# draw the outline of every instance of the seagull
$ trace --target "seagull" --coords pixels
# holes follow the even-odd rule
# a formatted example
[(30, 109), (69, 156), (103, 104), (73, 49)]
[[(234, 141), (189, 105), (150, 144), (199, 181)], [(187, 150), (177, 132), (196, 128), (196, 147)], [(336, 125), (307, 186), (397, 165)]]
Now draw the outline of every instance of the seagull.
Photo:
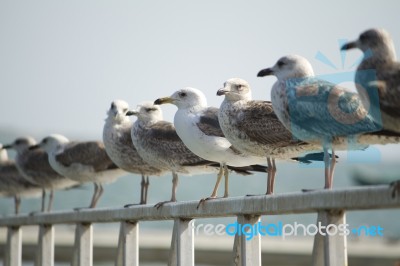
[[(334, 169), (336, 161), (335, 156), (335, 149), (360, 149), (368, 146), (358, 142), (357, 135), (368, 132), (380, 131), (380, 127), (370, 115), (361, 102), (359, 95), (348, 91), (329, 82), (315, 78), (311, 64), (303, 57), (296, 55), (291, 55), (280, 58), (273, 67), (261, 70), (258, 74), (259, 77), (270, 75), (275, 75), (278, 80), (272, 87), (271, 96), (273, 109), (279, 119), (286, 128), (298, 139), (314, 144), (318, 144), (323, 146), (325, 167), (325, 188), (330, 189), (332, 185)], [(328, 149), (332, 149), (332, 159), (329, 160)]]
[(8, 159), (7, 153), (5, 149), (2, 149), (2, 145), (0, 143), (0, 195), (8, 197), (13, 197), (15, 205), (15, 214), (18, 214), (20, 206), (21, 201), (21, 197), (35, 197), (40, 196), (41, 192), (41, 188), (40, 187), (29, 182), (20, 174), (14, 161)]
[[(210, 197), (201, 200), (200, 203), (208, 200), (217, 198), (217, 192), (223, 174), (225, 177), (225, 187), (224, 198), (228, 197), (228, 178), (229, 174), (227, 166), (243, 167), (247, 166), (250, 167), (254, 164), (264, 163), (265, 161), (262, 157), (251, 156), (242, 152), (237, 149), (227, 140), (222, 131), (218, 119), (218, 113), (219, 109), (214, 107), (208, 107), (205, 95), (198, 89), (188, 87), (177, 91), (169, 97), (159, 98), (153, 103), (157, 105), (169, 103), (176, 105), (178, 109), (174, 117), (174, 124), (176, 132), (185, 145), (196, 155), (206, 160), (217, 162), (220, 164), (220, 170), (217, 176), (217, 180), (213, 191)], [(261, 172), (265, 172), (266, 168), (261, 166), (253, 166), (262, 169)]]
[(94, 185), (94, 193), (89, 208), (95, 208), (96, 205), (103, 193), (103, 183), (110, 183), (126, 173), (115, 165), (108, 156), (105, 150), (104, 144), (100, 141), (71, 142), (64, 136), (58, 134), (54, 134), (44, 138), (38, 145), (31, 147), (31, 149), (43, 148), (48, 153), (48, 160), (52, 168), (61, 175), (69, 178), (81, 184), (83, 183), (92, 182)]
[(400, 62), (396, 62), (396, 54), (394, 44), (390, 35), (385, 29), (370, 29), (362, 32), (358, 39), (343, 45), (340, 50), (346, 50), (355, 48), (359, 48), (364, 54), (363, 58), (357, 69), (355, 80), (357, 90), (363, 97), (362, 98), (364, 105), (379, 108), (383, 125), (383, 129), (396, 132), (400, 132)]
[[(318, 150), (319, 146), (307, 143), (293, 138), (291, 132), (287, 130), (279, 120), (273, 110), (272, 103), (268, 101), (252, 100), (251, 89), (249, 84), (245, 80), (238, 78), (233, 78), (228, 80), (224, 83), (224, 87), (217, 92), (218, 96), (225, 96), (224, 100), (221, 104), (218, 116), (220, 125), (225, 136), (236, 148), (242, 152), (256, 156), (262, 157), (268, 164), (268, 173), (267, 190), (266, 194), (272, 194), (276, 172), (275, 159), (282, 160), (294, 160), (310, 163), (305, 157), (298, 157), (304, 155), (309, 152)], [(314, 156), (313, 160), (323, 160), (323, 156), (319, 153)]]
[[(158, 203), (154, 206), (158, 208), (167, 203), (176, 202), (176, 193), (178, 182), (178, 173), (190, 175), (214, 173), (219, 164), (205, 160), (196, 155), (188, 149), (178, 135), (173, 124), (163, 120), (161, 108), (151, 102), (145, 102), (137, 106), (137, 110), (131, 110), (126, 113), (127, 116), (135, 115), (138, 119), (134, 123), (131, 132), (132, 141), (140, 156), (150, 165), (155, 165), (160, 169), (173, 172), (171, 200)], [(251, 174), (245, 169), (232, 167), (238, 173), (247, 174)]]
[(149, 175), (155, 175), (160, 176), (166, 172), (150, 165), (142, 159), (133, 144), (131, 136), (131, 130), (133, 123), (126, 114), (129, 110), (129, 106), (127, 102), (120, 100), (114, 100), (111, 104), (110, 110), (108, 110), (103, 131), (103, 140), (106, 151), (111, 160), (120, 168), (130, 173), (141, 174), (142, 178), (141, 185), (141, 189), (140, 204), (146, 204), (147, 200), (149, 181)]
[(54, 190), (59, 189), (65, 189), (76, 185), (76, 182), (57, 173), (49, 164), (47, 153), (41, 149), (31, 150), (29, 149), (36, 144), (36, 140), (31, 137), (22, 137), (17, 139), (11, 144), (2, 146), (5, 149), (15, 149), (17, 153), (15, 160), (16, 166), (22, 176), (29, 182), (42, 188), (42, 206), (41, 211), (45, 212), (45, 203), (46, 191), (50, 192), (47, 210), (48, 212), (51, 210), (54, 196)]

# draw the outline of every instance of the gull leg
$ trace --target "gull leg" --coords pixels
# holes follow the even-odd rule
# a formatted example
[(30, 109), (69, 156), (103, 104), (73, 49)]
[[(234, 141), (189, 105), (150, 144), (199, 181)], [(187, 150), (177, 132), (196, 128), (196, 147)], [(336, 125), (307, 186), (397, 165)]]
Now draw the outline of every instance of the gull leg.
[(176, 202), (176, 192), (178, 184), (178, 174), (177, 174), (174, 172), (172, 172), (173, 177), (172, 182), (172, 193), (171, 200), (167, 201), (160, 202), (155, 205), (154, 207), (158, 208), (157, 209), (161, 207), (165, 204), (167, 203)]
[(89, 206), (88, 207), (84, 207), (74, 208), (75, 211), (78, 211), (83, 209), (87, 209), (94, 208), (94, 207), (96, 204), (99, 192), (99, 187), (97, 183), (93, 183), (94, 187), (94, 190), (92, 198)]
[(144, 203), (142, 204), (147, 204), (148, 193), (148, 189), (150, 184), (149, 180), (149, 176), (146, 176), (146, 180), (144, 194)]
[(142, 174), (142, 177), (140, 185), (141, 185), (140, 198), (140, 202), (138, 203), (128, 204), (124, 205), (124, 208), (127, 208), (133, 206), (146, 204), (147, 200), (147, 191), (149, 183), (148, 179), (148, 175), (147, 178), (147, 182), (145, 175)]
[(208, 200), (215, 199), (217, 195), (219, 186), (224, 172), (224, 168), (223, 164), (220, 164), (220, 168), (219, 172), (217, 176), (217, 180), (212, 193), (210, 197), (204, 198), (202, 198), (199, 202), (197, 206), (197, 210), (199, 208), (201, 204)]
[(21, 199), (19, 195), (17, 195), (14, 197), (15, 207), (15, 214), (17, 215), (19, 212), (20, 207)]
[(336, 164), (336, 160), (335, 153), (334, 149), (332, 147), (332, 157), (330, 163), (330, 169), (329, 178), (330, 182), (329, 183), (330, 187), (328, 188), (332, 188), (333, 184), (333, 180), (334, 172)]
[(145, 177), (142, 173), (141, 189), (140, 196), (140, 204), (144, 204), (145, 200), (144, 199), (145, 188), (146, 182)]
[(328, 150), (325, 146), (323, 149), (324, 153), (324, 157), (325, 171), (325, 189), (330, 189), (331, 187), (330, 178), (329, 159), (330, 161)]
[(225, 184), (224, 198), (227, 198), (229, 194), (229, 172), (226, 164), (224, 162), (223, 168), (224, 170)]
[(47, 212), (50, 212), (52, 208), (53, 200), (54, 196), (54, 192), (52, 189), (50, 192), (48, 205)]
[(271, 158), (269, 156), (267, 159), (268, 172), (267, 177), (267, 190), (266, 194), (269, 195), (273, 193), (272, 184), (273, 173), (272, 166)]
[(173, 179), (172, 181), (173, 185), (172, 190), (171, 202), (175, 202), (177, 201), (176, 198), (176, 194), (178, 183), (178, 173), (177, 175), (174, 171), (173, 175)]
[(103, 184), (98, 184), (98, 192), (95, 200), (93, 204), (94, 205), (90, 207), (92, 208), (95, 208), (98, 202), (104, 191), (104, 189), (102, 185)]
[(46, 196), (46, 192), (43, 188), (42, 193), (42, 201), (41, 212), (45, 212), (45, 202)]
[(276, 166), (275, 159), (270, 160), (272, 161), (272, 170), (271, 168), (272, 175), (270, 183), (271, 188), (270, 190), (272, 195), (274, 192), (274, 186), (276, 173), (277, 171)]
[(33, 211), (29, 213), (30, 216), (34, 215), (39, 212), (45, 212), (45, 206), (46, 192), (44, 188), (42, 191), (41, 209), (41, 211)]
[(95, 202), (98, 192), (99, 189), (98, 184), (94, 183), (94, 191), (91, 202), (89, 206), (89, 208), (93, 208), (95, 203)]

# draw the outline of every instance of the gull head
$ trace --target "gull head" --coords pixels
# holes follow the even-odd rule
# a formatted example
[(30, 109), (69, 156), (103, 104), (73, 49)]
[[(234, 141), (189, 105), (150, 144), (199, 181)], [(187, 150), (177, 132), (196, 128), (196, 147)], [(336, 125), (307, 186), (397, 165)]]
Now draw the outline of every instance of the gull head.
[(199, 90), (194, 88), (188, 87), (187, 87), (173, 93), (170, 97), (165, 97), (157, 99), (154, 103), (155, 105), (159, 105), (169, 103), (176, 105), (179, 109), (184, 109), (203, 108), (207, 107), (207, 101), (205, 95)]
[(20, 154), (28, 150), (29, 150), (30, 147), (36, 145), (36, 141), (33, 137), (29, 137), (21, 137), (16, 139), (13, 143), (6, 145), (3, 146), (3, 149), (12, 149), (16, 150), (17, 153)]
[(232, 78), (230, 79), (229, 79), (223, 84), (223, 88), (218, 90), (216, 95), (220, 96), (225, 95), (225, 99), (229, 101), (252, 100), (251, 90), (250, 86), (247, 81), (244, 80), (239, 78)]
[(261, 70), (257, 75), (258, 77), (262, 77), (270, 75), (276, 76), (278, 80), (284, 80), (292, 78), (302, 78), (314, 76), (313, 68), (307, 59), (301, 56), (297, 55), (289, 55), (280, 58), (272, 67)]
[(138, 105), (136, 110), (131, 110), (126, 113), (127, 116), (131, 116), (133, 115), (137, 116), (138, 120), (144, 122), (155, 122), (159, 121), (163, 119), (163, 116), (161, 108), (157, 105), (155, 105), (151, 102), (144, 102)]
[(395, 57), (395, 53), (394, 44), (390, 35), (386, 30), (382, 29), (373, 28), (365, 31), (361, 33), (358, 39), (354, 41), (349, 42), (343, 45), (341, 48), (342, 51), (351, 49), (358, 48), (364, 52), (364, 53), (368, 52), (372, 52), (372, 56), (383, 56), (387, 55)]
[(127, 120), (129, 120), (126, 115), (126, 114), (129, 110), (129, 107), (128, 103), (122, 100), (116, 100), (112, 101), (110, 108), (107, 112), (108, 117), (106, 118), (113, 121), (120, 122)]
[(64, 136), (57, 134), (53, 134), (46, 137), (37, 145), (31, 147), (30, 149), (34, 149), (41, 148), (47, 152), (48, 153), (56, 152), (64, 146), (62, 145), (69, 143), (69, 140)]

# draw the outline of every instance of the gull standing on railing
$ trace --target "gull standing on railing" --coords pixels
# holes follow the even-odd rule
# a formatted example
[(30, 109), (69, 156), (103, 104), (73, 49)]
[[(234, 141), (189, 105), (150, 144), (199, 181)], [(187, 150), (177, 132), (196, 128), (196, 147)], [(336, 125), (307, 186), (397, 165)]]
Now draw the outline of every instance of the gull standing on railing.
[(214, 189), (210, 197), (202, 199), (200, 203), (206, 200), (217, 198), (217, 194), (222, 175), (225, 175), (225, 187), (224, 198), (228, 196), (228, 179), (229, 173), (228, 166), (241, 167), (247, 167), (249, 171), (266, 172), (267, 168), (264, 166), (255, 164), (265, 163), (264, 159), (260, 157), (245, 154), (234, 147), (225, 137), (221, 129), (218, 119), (218, 113), (219, 109), (214, 107), (208, 107), (205, 95), (198, 89), (188, 87), (175, 92), (169, 97), (160, 98), (155, 101), (155, 104), (161, 104), (170, 103), (176, 105), (178, 109), (174, 117), (174, 125), (178, 135), (186, 146), (196, 155), (206, 160), (218, 162), (220, 165), (220, 169)]
[(149, 176), (154, 175), (159, 176), (167, 172), (150, 165), (142, 159), (133, 144), (131, 136), (131, 130), (133, 123), (126, 114), (129, 110), (129, 105), (125, 101), (119, 100), (114, 100), (111, 104), (110, 110), (108, 110), (103, 131), (103, 140), (107, 154), (116, 165), (122, 169), (130, 173), (141, 174), (142, 178), (141, 185), (140, 204), (146, 204), (147, 202), (149, 180)]
[(18, 170), (14, 161), (8, 159), (7, 151), (4, 149), (2, 149), (2, 144), (0, 144), (0, 195), (7, 197), (13, 197), (15, 205), (15, 214), (18, 214), (20, 209), (21, 197), (37, 197), (41, 195), (41, 189), (40, 187), (29, 182), (22, 176)]
[(131, 133), (133, 143), (141, 157), (151, 165), (166, 171), (172, 171), (173, 180), (171, 200), (158, 203), (155, 207), (161, 207), (164, 203), (176, 202), (176, 192), (178, 184), (178, 173), (190, 175), (210, 173), (216, 171), (215, 167), (210, 167), (210, 162), (199, 157), (190, 151), (181, 140), (177, 134), (173, 124), (163, 120), (163, 116), (160, 107), (150, 102), (144, 102), (138, 106), (138, 110), (132, 110), (127, 112), (128, 116), (133, 115), (137, 116), (137, 120), (134, 122)]
[(226, 81), (223, 88), (217, 91), (218, 96), (224, 95), (225, 99), (221, 104), (219, 114), (219, 122), (224, 133), (227, 138), (236, 148), (245, 153), (261, 157), (268, 163), (267, 194), (273, 193), (276, 170), (275, 159), (282, 160), (293, 160), (305, 163), (310, 163), (310, 161), (323, 161), (324, 153), (305, 154), (307, 153), (318, 150), (319, 146), (294, 139), (292, 135), (283, 125), (279, 120), (273, 110), (271, 101), (252, 100), (250, 85), (245, 80), (238, 78), (233, 78)]
[[(361, 49), (364, 54), (363, 60), (358, 67), (355, 78), (356, 87), (361, 96), (365, 106), (372, 105), (380, 109), (381, 117), (383, 125), (383, 129), (398, 132), (400, 132), (400, 63), (396, 61), (396, 54), (394, 44), (392, 39), (387, 31), (383, 29), (371, 29), (362, 33), (356, 41), (350, 42), (342, 46), (342, 50), (357, 48)], [(376, 103), (367, 96), (374, 95), (374, 90), (377, 90), (380, 100)]]
[(117, 178), (126, 174), (126, 172), (117, 167), (108, 156), (105, 150), (104, 145), (101, 141), (70, 142), (66, 137), (58, 134), (53, 134), (43, 139), (38, 145), (31, 147), (31, 149), (42, 148), (48, 153), (48, 160), (53, 169), (62, 175), (82, 184), (83, 183), (92, 182), (94, 185), (94, 193), (89, 208), (95, 208), (96, 205), (103, 193), (103, 184), (114, 182)]
[(325, 188), (331, 188), (336, 160), (334, 156), (329, 161), (328, 149), (332, 149), (332, 156), (335, 149), (359, 149), (370, 144), (380, 144), (395, 143), (399, 142), (399, 136), (388, 135), (384, 132), (380, 131), (381, 127), (364, 107), (358, 94), (350, 92), (334, 84), (315, 78), (311, 64), (303, 57), (295, 55), (281, 57), (273, 67), (261, 70), (258, 74), (259, 77), (270, 75), (275, 75), (278, 79), (273, 86), (271, 93), (272, 105), (275, 113), (284, 126), (291, 131), (294, 137), (307, 142), (321, 145), (325, 154), (324, 158), (325, 166)]
[(22, 176), (28, 181), (41, 187), (42, 191), (42, 206), (41, 210), (42, 212), (46, 211), (45, 207), (45, 203), (46, 191), (50, 191), (48, 206), (47, 211), (50, 211), (52, 206), (54, 195), (54, 189), (65, 189), (73, 186), (77, 184), (76, 182), (68, 178), (67, 178), (53, 170), (49, 163), (47, 153), (41, 149), (30, 150), (30, 147), (36, 145), (36, 141), (31, 137), (23, 137), (17, 139), (11, 144), (3, 146), (4, 149), (12, 148), (16, 150), (17, 154), (15, 159), (16, 165)]

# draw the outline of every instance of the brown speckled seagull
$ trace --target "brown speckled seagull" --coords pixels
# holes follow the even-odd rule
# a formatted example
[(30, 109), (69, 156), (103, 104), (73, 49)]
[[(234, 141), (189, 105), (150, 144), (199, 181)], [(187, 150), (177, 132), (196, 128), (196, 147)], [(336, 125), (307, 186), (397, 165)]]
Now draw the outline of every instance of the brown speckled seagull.
[(358, 92), (362, 95), (366, 96), (366, 92), (370, 95), (374, 95), (374, 91), (378, 90), (379, 102), (375, 102), (371, 97), (362, 97), (364, 105), (379, 105), (383, 125), (383, 129), (398, 132), (400, 132), (400, 62), (396, 62), (396, 54), (393, 41), (388, 32), (383, 29), (370, 29), (360, 34), (359, 38), (342, 46), (341, 50), (346, 50), (355, 48), (359, 48), (364, 54), (363, 60), (358, 67), (356, 72), (355, 81)]
[[(149, 181), (149, 176), (154, 175), (159, 176), (167, 172), (150, 165), (142, 159), (133, 144), (131, 136), (131, 130), (133, 123), (126, 114), (129, 110), (129, 105), (125, 101), (119, 100), (114, 100), (111, 104), (110, 110), (108, 110), (103, 131), (103, 140), (107, 154), (116, 165), (127, 172), (138, 174), (142, 175), (141, 187), (140, 204), (146, 204), (147, 200)], [(130, 206), (131, 204), (125, 206)]]

